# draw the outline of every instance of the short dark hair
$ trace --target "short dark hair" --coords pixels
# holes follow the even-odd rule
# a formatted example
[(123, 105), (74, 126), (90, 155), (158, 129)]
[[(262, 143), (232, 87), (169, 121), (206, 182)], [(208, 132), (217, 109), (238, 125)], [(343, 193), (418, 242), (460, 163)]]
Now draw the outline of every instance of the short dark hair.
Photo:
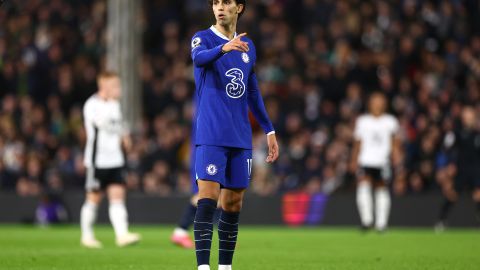
[[(246, 0), (232, 0), (235, 1), (237, 5), (240, 4), (244, 5), (242, 10), (239, 14), (238, 18), (240, 18), (244, 12), (246, 7)], [(213, 6), (213, 0), (208, 0), (208, 2), (209, 6)]]

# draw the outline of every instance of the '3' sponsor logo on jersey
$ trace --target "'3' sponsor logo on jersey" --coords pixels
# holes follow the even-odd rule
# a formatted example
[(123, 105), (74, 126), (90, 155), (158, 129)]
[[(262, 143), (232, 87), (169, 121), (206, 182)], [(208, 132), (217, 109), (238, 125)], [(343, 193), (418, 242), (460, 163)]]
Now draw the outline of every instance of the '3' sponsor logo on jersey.
[(245, 92), (245, 85), (243, 81), (244, 77), (244, 76), (243, 72), (239, 69), (237, 68), (233, 68), (229, 70), (224, 74), (228, 77), (232, 79), (231, 80), (226, 86), (226, 91), (227, 95), (231, 98), (238, 98), (242, 97)]

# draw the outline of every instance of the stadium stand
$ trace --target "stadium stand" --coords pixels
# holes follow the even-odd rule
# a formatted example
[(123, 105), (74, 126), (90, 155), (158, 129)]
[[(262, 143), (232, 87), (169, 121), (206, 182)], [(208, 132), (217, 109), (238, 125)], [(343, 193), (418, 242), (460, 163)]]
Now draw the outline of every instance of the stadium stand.
[[(254, 150), (255, 170), (252, 192), (265, 196), (293, 190), (330, 193), (339, 190), (350, 190), (353, 182), (348, 165), (354, 119), (363, 111), (368, 94), (377, 90), (388, 94), (391, 111), (400, 119), (405, 155), (404, 168), (397, 168), (397, 180), (393, 188), (397, 194), (430, 192), (439, 189), (439, 184), (448, 172), (443, 169), (448, 159), (442, 146), (444, 135), (456, 126), (462, 106), (473, 105), (480, 112), (480, 23), (479, 1), (417, 1), (413, 0), (379, 1), (250, 0), (238, 27), (257, 43), (258, 59), (256, 69), (268, 110), (277, 132), (282, 151), (279, 162), (272, 166), (263, 164), (265, 149), (258, 147)], [(85, 133), (82, 126), (81, 107), (86, 98), (95, 91), (95, 77), (104, 64), (106, 11), (105, 1), (26, 0), (7, 2), (0, 10), (0, 190), (16, 190), (18, 196), (36, 196), (44, 192), (60, 193), (66, 190), (82, 190), (85, 173), (82, 163), (82, 148), (85, 142)], [(155, 1), (147, 0), (144, 9), (144, 52), (141, 68), (144, 114), (140, 129), (135, 131), (135, 148), (128, 156), (127, 184), (129, 189), (157, 196), (189, 193), (189, 134), (191, 122), (193, 86), (190, 55), (190, 38), (196, 30), (210, 26), (207, 5), (202, 1)], [(264, 137), (257, 126), (253, 145), (262, 145)]]

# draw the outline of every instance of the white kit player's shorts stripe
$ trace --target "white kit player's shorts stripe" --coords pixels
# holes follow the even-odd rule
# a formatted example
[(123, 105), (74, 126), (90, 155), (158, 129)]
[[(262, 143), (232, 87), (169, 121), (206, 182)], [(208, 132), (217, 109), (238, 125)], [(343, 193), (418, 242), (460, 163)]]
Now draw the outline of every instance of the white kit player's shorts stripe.
[(97, 152), (98, 144), (98, 128), (94, 126), (94, 136), (92, 153), (91, 160), (91, 164), (92, 166), (87, 168), (87, 176), (86, 183), (85, 187), (87, 191), (92, 191), (100, 189), (100, 182), (95, 176), (95, 164)]
[(95, 169), (90, 167), (88, 168), (87, 169), (86, 182), (86, 186), (85, 187), (87, 191), (92, 191), (100, 189), (100, 182), (99, 180), (95, 178)]

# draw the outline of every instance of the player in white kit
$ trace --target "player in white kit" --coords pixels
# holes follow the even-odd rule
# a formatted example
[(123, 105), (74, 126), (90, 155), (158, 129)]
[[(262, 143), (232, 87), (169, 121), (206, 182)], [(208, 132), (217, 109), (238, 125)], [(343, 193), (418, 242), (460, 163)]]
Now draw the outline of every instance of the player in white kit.
[[(391, 159), (395, 166), (399, 165), (400, 157), (399, 123), (394, 116), (385, 113), (387, 105), (386, 99), (384, 95), (380, 93), (375, 93), (370, 96), (368, 107), (369, 112), (357, 118), (355, 125), (354, 138), (354, 143), (350, 168), (352, 171), (357, 172), (357, 204), (363, 229), (368, 229), (374, 226), (379, 232), (383, 232), (387, 226), (391, 202), (387, 182), (391, 177)], [(374, 222), (374, 211), (375, 213), (375, 225)]]
[(123, 150), (128, 150), (131, 146), (130, 138), (122, 117), (119, 100), (121, 92), (121, 86), (119, 76), (111, 72), (104, 72), (97, 77), (98, 91), (87, 100), (83, 108), (84, 122), (87, 135), (87, 141), (85, 149), (84, 164), (87, 170), (86, 189), (86, 199), (81, 210), (81, 245), (90, 248), (101, 248), (102, 244), (94, 237), (93, 226), (96, 219), (98, 207), (105, 191), (109, 201), (109, 217), (115, 232), (117, 245), (121, 247), (133, 244), (140, 240), (140, 236), (134, 233), (130, 233), (128, 229), (128, 216), (125, 204), (126, 190), (123, 180), (122, 172), (125, 164), (125, 158)]

